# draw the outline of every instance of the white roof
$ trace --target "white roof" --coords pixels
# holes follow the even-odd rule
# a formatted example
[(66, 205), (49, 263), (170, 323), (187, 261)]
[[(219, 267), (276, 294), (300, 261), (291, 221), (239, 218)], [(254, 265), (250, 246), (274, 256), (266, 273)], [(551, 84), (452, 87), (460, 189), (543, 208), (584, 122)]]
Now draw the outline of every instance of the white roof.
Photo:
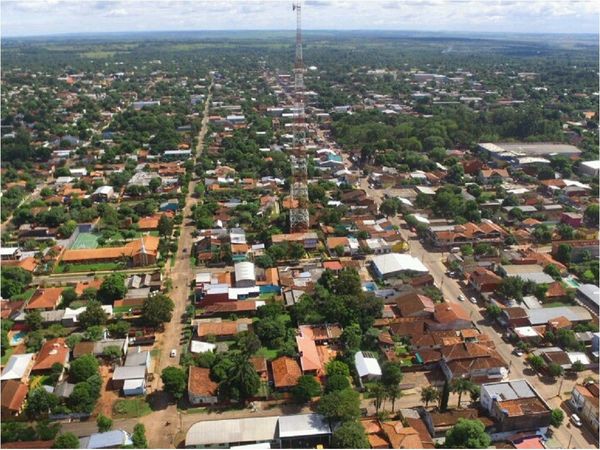
[(228, 288), (228, 300), (237, 300), (241, 296), (247, 296), (251, 294), (260, 294), (260, 286), (251, 286), (253, 287), (235, 288)]
[(358, 373), (360, 377), (367, 376), (367, 375), (374, 376), (381, 376), (382, 372), (378, 362), (375, 358), (369, 355), (365, 356), (364, 352), (357, 352), (355, 355), (355, 365)]
[(418, 222), (426, 224), (429, 224), (430, 222), (426, 217), (422, 216), (419, 214), (414, 214), (413, 216)]
[(97, 188), (94, 192), (94, 194), (104, 194), (106, 195), (111, 194), (115, 191), (114, 190), (112, 186), (104, 185), (106, 186), (101, 186)]
[(589, 161), (581, 162), (581, 165), (597, 170), (600, 169), (600, 160), (595, 160), (593, 161)]
[(409, 206), (413, 206), (412, 202), (409, 200), (403, 197), (397, 197), (398, 200), (403, 204)]
[(242, 262), (239, 262), (234, 265), (236, 283), (243, 280), (250, 280), (255, 281), (256, 279), (255, 268), (253, 263), (246, 261)]
[(191, 426), (186, 434), (185, 447), (195, 447), (222, 444), (251, 442), (264, 441), (270, 441), (275, 440), (279, 416), (273, 416), (271, 417), (251, 417), (236, 419), (231, 419), (204, 421), (198, 422)]
[(279, 438), (286, 438), (306, 436), (312, 436), (326, 434), (330, 434), (331, 430), (326, 420), (322, 415), (316, 414), (297, 414), (299, 415), (279, 416)]
[(229, 450), (240, 450), (244, 449), (251, 450), (257, 449), (255, 450), (266, 449), (271, 449), (271, 447), (270, 443), (266, 442), (264, 443), (260, 443), (244, 445), (235, 446), (231, 446)]
[(572, 364), (578, 361), (585, 365), (587, 365), (591, 363), (590, 359), (589, 358), (585, 353), (581, 352), (567, 352), (567, 354)]
[(534, 337), (539, 336), (539, 334), (533, 327), (527, 326), (524, 326), (520, 327), (515, 327), (514, 330), (516, 334), (520, 337)]
[(207, 272), (202, 272), (204, 273), (200, 273), (196, 274), (195, 281), (197, 284), (204, 283), (211, 283), (212, 276), (211, 273)]
[(378, 272), (383, 275), (403, 271), (424, 272), (428, 272), (428, 270), (419, 259), (408, 254), (391, 253), (387, 254), (374, 256), (372, 260)]
[(19, 249), (19, 247), (0, 247), (0, 256), (11, 256), (15, 254)]
[(216, 344), (205, 342), (200, 341), (192, 340), (190, 346), (190, 352), (195, 353), (203, 353), (207, 352), (212, 351), (217, 348)]
[(125, 380), (123, 386), (123, 390), (134, 390), (145, 387), (145, 381), (142, 377), (142, 379), (129, 379)]
[(28, 353), (26, 354), (12, 355), (8, 361), (2, 372), (0, 377), (0, 381), (10, 380), (15, 379), (20, 379), (25, 376), (30, 363), (32, 359), (35, 355), (34, 353)]

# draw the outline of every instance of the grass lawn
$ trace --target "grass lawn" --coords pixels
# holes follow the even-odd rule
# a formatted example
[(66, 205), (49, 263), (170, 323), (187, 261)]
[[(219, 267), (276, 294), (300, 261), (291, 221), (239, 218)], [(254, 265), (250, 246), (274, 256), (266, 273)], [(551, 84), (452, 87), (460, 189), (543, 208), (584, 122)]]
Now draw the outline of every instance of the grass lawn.
[(17, 295), (13, 296), (11, 300), (16, 301), (27, 301), (32, 297), (36, 290), (35, 288), (31, 288), (33, 289), (29, 289), (22, 293)]
[(69, 270), (65, 272), (65, 268), (66, 266), (62, 264), (56, 267), (54, 271), (55, 274), (66, 273), (75, 272), (84, 272), (105, 271), (118, 270), (124, 268), (122, 263), (115, 262), (108, 263), (81, 264), (76, 264), (69, 265)]
[(161, 350), (160, 348), (153, 348), (150, 353), (152, 358), (155, 359), (159, 357)]
[(275, 359), (277, 356), (277, 350), (273, 350), (269, 349), (266, 347), (261, 347), (255, 354), (256, 356), (260, 356), (264, 357), (269, 360)]
[(146, 401), (145, 398), (139, 397), (138, 398), (126, 399), (120, 399), (116, 401), (113, 407), (113, 418), (135, 418), (144, 416), (149, 414), (153, 411), (150, 406)]
[(14, 351), (14, 348), (12, 347), (8, 347), (10, 348), (7, 348), (5, 353), (4, 356), (1, 357), (0, 362), (3, 366), (8, 362), (8, 360), (11, 356)]

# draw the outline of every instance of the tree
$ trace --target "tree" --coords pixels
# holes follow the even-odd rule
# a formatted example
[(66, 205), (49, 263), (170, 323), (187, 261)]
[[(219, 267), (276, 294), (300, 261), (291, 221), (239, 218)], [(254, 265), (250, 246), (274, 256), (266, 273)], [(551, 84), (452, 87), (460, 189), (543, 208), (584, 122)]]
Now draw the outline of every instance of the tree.
[(147, 297), (144, 301), (142, 307), (142, 318), (145, 323), (151, 326), (156, 327), (161, 325), (166, 322), (170, 322), (172, 318), (172, 312), (174, 308), (174, 304), (171, 298), (164, 294), (160, 293), (159, 294)]
[(477, 420), (472, 420), (460, 418), (456, 424), (446, 433), (446, 437), (444, 445), (445, 448), (457, 448), (480, 449), (488, 448), (491, 442), (491, 438), (485, 431), (485, 427), (481, 421)]
[(335, 374), (327, 377), (325, 392), (327, 393), (335, 391), (340, 391), (351, 387), (348, 377), (340, 374)]
[(360, 327), (357, 323), (353, 323), (344, 329), (341, 336), (342, 342), (349, 351), (354, 352), (360, 350), (360, 344), (362, 340), (362, 331)]
[(111, 337), (116, 338), (123, 338), (128, 335), (129, 330), (132, 325), (127, 321), (123, 320), (119, 320), (118, 322), (112, 323), (107, 326), (108, 331)]
[(302, 375), (298, 380), (296, 386), (293, 387), (291, 392), (296, 402), (301, 403), (305, 403), (309, 401), (314, 397), (320, 395), (321, 391), (321, 386), (314, 376), (310, 375)]
[(254, 354), (260, 349), (261, 345), (261, 341), (255, 333), (251, 331), (244, 331), (237, 334), (235, 339), (236, 341), (236, 348), (240, 350), (244, 354), (249, 356)]
[(346, 377), (350, 377), (350, 370), (347, 364), (342, 361), (338, 360), (331, 360), (326, 364), (325, 368), (327, 377), (331, 377), (336, 375), (340, 375)]
[(94, 356), (90, 354), (86, 354), (77, 358), (71, 362), (69, 371), (75, 382), (81, 382), (85, 381), (92, 376), (98, 374), (98, 369), (99, 365), (97, 360)]
[(124, 298), (127, 291), (127, 288), (125, 284), (125, 275), (118, 273), (113, 273), (104, 279), (97, 293), (97, 297), (103, 304), (112, 304), (116, 300)]
[(107, 417), (102, 414), (99, 414), (96, 420), (97, 425), (99, 433), (100, 432), (104, 432), (108, 431), (112, 428), (113, 422), (111, 418)]
[(332, 448), (347, 448), (349, 449), (368, 448), (370, 447), (363, 425), (360, 422), (353, 420), (344, 423), (335, 430), (332, 437)]
[(83, 336), (85, 340), (94, 341), (98, 341), (102, 339), (104, 334), (104, 327), (100, 325), (96, 325), (88, 327), (85, 331), (84, 330)]
[(584, 370), (585, 368), (584, 364), (581, 361), (577, 360), (572, 365), (572, 370), (576, 372), (580, 372)]
[(554, 427), (558, 429), (564, 420), (564, 413), (561, 408), (556, 408), (551, 411), (551, 419), (550, 424)]
[(570, 240), (574, 239), (575, 232), (574, 228), (566, 224), (561, 223), (557, 225), (556, 230), (557, 232), (560, 236), (562, 240)]
[(557, 249), (556, 255), (556, 259), (560, 262), (564, 264), (568, 264), (571, 262), (572, 252), (572, 247), (568, 244), (560, 244)]
[(384, 199), (379, 208), (380, 212), (386, 216), (394, 216), (401, 211), (402, 206), (400, 200), (394, 197), (391, 197)]
[(148, 448), (148, 443), (145, 434), (145, 425), (139, 423), (134, 426), (132, 436), (132, 442), (133, 448), (139, 449), (143, 449)]
[(231, 358), (232, 363), (227, 371), (227, 378), (223, 381), (219, 387), (219, 392), (228, 398), (240, 401), (244, 401), (253, 396), (257, 393), (260, 387), (260, 378), (254, 367), (249, 360), (248, 355), (238, 354)]
[(160, 235), (160, 236), (165, 237), (170, 237), (173, 231), (173, 220), (165, 214), (162, 214), (159, 220), (158, 226), (157, 228)]
[(491, 318), (490, 319), (494, 320), (498, 318), (502, 312), (502, 310), (498, 305), (494, 304), (490, 304), (486, 309), (487, 316)]
[(73, 433), (67, 432), (59, 435), (55, 440), (51, 448), (58, 449), (79, 449), (80, 447), (79, 439)]
[(340, 391), (333, 391), (322, 396), (317, 407), (317, 411), (331, 421), (345, 421), (354, 420), (360, 417), (360, 398), (358, 393), (351, 389), (347, 389)]
[(548, 264), (544, 269), (544, 273), (550, 275), (553, 279), (558, 280), (561, 278), (561, 274), (559, 269), (553, 264)]
[(544, 359), (541, 356), (532, 354), (527, 357), (526, 360), (532, 368), (533, 369), (537, 372), (539, 372), (545, 365)]
[(599, 224), (599, 220), (600, 206), (597, 204), (591, 204), (586, 207), (584, 214), (584, 218), (586, 222), (591, 226), (597, 227)]
[(501, 283), (497, 290), (498, 293), (507, 299), (515, 299), (521, 301), (523, 297), (523, 292), (524, 284), (523, 280), (519, 277), (504, 277)]
[(397, 386), (401, 381), (403, 376), (399, 363), (390, 361), (386, 361), (382, 367), (382, 372), (381, 381), (385, 387), (393, 386)]
[(77, 299), (77, 294), (73, 288), (67, 288), (62, 291), (61, 296), (62, 294), (62, 303), (64, 306), (68, 306)]
[(48, 392), (40, 386), (33, 391), (29, 393), (26, 409), (26, 415), (32, 419), (39, 419), (48, 415), (54, 407), (58, 406), (59, 400), (54, 394)]
[(104, 325), (108, 318), (107, 314), (102, 308), (102, 304), (97, 301), (91, 301), (87, 303), (85, 311), (79, 314), (78, 319), (82, 328), (86, 329), (93, 326), (97, 326)]
[(464, 392), (469, 392), (473, 387), (473, 383), (467, 379), (461, 378), (457, 378), (452, 381), (451, 386), (451, 391), (457, 393), (458, 393), (458, 407), (460, 407), (461, 402), (461, 398)]
[(97, 394), (91, 383), (84, 381), (76, 384), (71, 394), (67, 400), (67, 403), (73, 411), (79, 412), (90, 413), (93, 411), (98, 397), (99, 391)]
[(263, 344), (271, 348), (277, 347), (279, 341), (286, 336), (286, 327), (284, 322), (274, 317), (265, 317), (255, 322), (254, 327), (256, 334), (260, 339)]
[(3, 267), (0, 276), (1, 293), (2, 297), (7, 299), (22, 293), (31, 282), (33, 277), (31, 273), (19, 267), (13, 266)]
[(552, 363), (548, 365), (548, 371), (551, 376), (556, 378), (557, 377), (561, 376), (564, 374), (564, 370), (562, 366), (556, 363)]
[(157, 192), (158, 188), (160, 188), (162, 181), (160, 177), (153, 177), (150, 181), (148, 186), (150, 190), (154, 193)]
[(187, 378), (185, 372), (181, 369), (177, 367), (173, 366), (169, 366), (164, 369), (161, 374), (161, 378), (164, 385), (164, 390), (172, 394), (174, 398), (178, 400), (182, 398), (187, 386)]
[(439, 390), (432, 386), (426, 386), (421, 389), (421, 400), (424, 404), (425, 402), (425, 406), (427, 409), (429, 403), (433, 401), (437, 401), (439, 399), (440, 395)]
[(25, 316), (25, 322), (32, 331), (40, 330), (43, 324), (43, 320), (40, 310), (34, 309), (27, 312)]

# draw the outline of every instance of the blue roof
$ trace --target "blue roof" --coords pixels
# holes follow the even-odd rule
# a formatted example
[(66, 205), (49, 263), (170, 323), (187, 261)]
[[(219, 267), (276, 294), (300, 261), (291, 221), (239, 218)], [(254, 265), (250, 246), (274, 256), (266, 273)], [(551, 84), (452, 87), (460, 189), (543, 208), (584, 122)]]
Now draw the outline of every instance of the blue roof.
[(128, 433), (122, 430), (113, 430), (108, 432), (98, 433), (92, 434), (88, 439), (84, 448), (94, 449), (99, 448), (108, 448), (125, 445), (131, 445), (132, 443)]

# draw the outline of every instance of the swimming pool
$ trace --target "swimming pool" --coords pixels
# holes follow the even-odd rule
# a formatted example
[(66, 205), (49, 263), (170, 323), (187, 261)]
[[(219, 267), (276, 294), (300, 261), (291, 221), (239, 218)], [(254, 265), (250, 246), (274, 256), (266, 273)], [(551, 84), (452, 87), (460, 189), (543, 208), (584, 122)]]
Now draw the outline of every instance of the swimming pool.
[(16, 346), (23, 342), (24, 339), (26, 334), (24, 331), (20, 331), (13, 333), (10, 337), (10, 345), (12, 346)]
[(573, 275), (569, 275), (568, 277), (563, 278), (563, 281), (573, 288), (577, 288), (581, 285), (579, 281), (574, 278)]
[(372, 282), (366, 282), (362, 284), (363, 290), (370, 292), (373, 292), (378, 289), (378, 287), (376, 283)]

